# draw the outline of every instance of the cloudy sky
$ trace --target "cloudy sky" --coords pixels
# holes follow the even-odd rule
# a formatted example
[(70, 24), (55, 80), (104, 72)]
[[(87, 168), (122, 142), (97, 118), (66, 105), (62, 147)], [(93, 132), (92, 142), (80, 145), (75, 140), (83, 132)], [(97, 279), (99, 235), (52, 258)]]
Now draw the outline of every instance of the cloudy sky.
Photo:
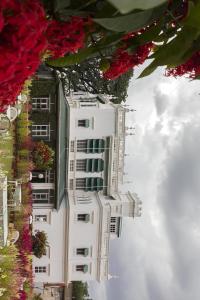
[(143, 217), (132, 220), (124, 219), (121, 240), (116, 240), (111, 243), (110, 264), (110, 273), (119, 276), (119, 279), (112, 279), (105, 283), (91, 285), (91, 294), (95, 300), (199, 300), (200, 294), (200, 160), (200, 81), (191, 82), (186, 79), (167, 78), (163, 76), (163, 70), (159, 70), (150, 77), (138, 80), (133, 79), (130, 84), (127, 103), (138, 111), (127, 114), (127, 124), (136, 126), (136, 135), (127, 137), (126, 150), (127, 156), (125, 162), (126, 181), (132, 180), (132, 184), (127, 184), (125, 188), (138, 193), (143, 203)]

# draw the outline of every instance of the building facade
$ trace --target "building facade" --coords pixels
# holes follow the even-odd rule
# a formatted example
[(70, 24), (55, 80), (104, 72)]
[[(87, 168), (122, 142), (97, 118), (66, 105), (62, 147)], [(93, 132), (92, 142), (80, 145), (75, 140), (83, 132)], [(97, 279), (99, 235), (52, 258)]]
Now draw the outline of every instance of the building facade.
[[(126, 131), (125, 120), (127, 109), (119, 104), (113, 104), (107, 95), (93, 95), (82, 92), (74, 92), (65, 97), (61, 82), (52, 78), (41, 78), (37, 79), (45, 85), (49, 80), (56, 82), (53, 96), (41, 94), (36, 97), (33, 92), (31, 98), (33, 110), (46, 118), (36, 118), (32, 126), (32, 135), (35, 140), (41, 139), (55, 148), (55, 160), (52, 170), (34, 170), (32, 177), (33, 199), (33, 231), (45, 231), (48, 237), (48, 245), (46, 253), (41, 259), (33, 258), (33, 269), (36, 286), (62, 286), (71, 281), (85, 281), (94, 280), (101, 281), (109, 278), (109, 248), (110, 240), (120, 236), (123, 216), (133, 218), (141, 215), (141, 202), (136, 194), (129, 192), (122, 194), (118, 188), (123, 183), (125, 140)], [(47, 115), (52, 116), (48, 120)]]

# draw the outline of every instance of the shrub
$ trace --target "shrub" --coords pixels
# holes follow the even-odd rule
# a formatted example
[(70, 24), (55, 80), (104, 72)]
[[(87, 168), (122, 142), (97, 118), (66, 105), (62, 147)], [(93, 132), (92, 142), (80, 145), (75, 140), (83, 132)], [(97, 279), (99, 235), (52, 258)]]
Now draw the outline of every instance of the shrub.
[(41, 294), (37, 294), (33, 295), (33, 296), (32, 300), (42, 300), (43, 298), (42, 299)]
[(54, 151), (47, 145), (42, 141), (41, 142), (37, 142), (33, 151), (33, 161), (37, 169), (50, 169), (53, 164), (54, 155)]
[(41, 258), (44, 255), (46, 255), (46, 247), (48, 246), (47, 237), (46, 233), (43, 231), (39, 231), (34, 235), (32, 237), (33, 253), (37, 258)]

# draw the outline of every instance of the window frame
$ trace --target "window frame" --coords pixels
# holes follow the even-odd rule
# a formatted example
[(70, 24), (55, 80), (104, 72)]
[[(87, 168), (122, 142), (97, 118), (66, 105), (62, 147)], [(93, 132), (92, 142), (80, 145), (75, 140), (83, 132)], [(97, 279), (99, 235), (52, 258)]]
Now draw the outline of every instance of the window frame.
[(50, 111), (50, 96), (48, 95), (49, 96), (33, 97), (31, 98), (32, 110), (36, 111), (37, 110)]
[(34, 220), (35, 222), (46, 223), (48, 222), (48, 218), (47, 214), (42, 214), (40, 215), (36, 215), (34, 216)]
[(50, 125), (48, 124), (33, 124), (31, 127), (31, 131), (32, 137), (44, 137), (49, 138), (50, 136)]
[(32, 193), (33, 204), (49, 204), (50, 202), (50, 193), (48, 189), (47, 192), (34, 192), (34, 189)]
[(46, 274), (47, 272), (47, 266), (35, 266), (34, 271), (36, 274)]

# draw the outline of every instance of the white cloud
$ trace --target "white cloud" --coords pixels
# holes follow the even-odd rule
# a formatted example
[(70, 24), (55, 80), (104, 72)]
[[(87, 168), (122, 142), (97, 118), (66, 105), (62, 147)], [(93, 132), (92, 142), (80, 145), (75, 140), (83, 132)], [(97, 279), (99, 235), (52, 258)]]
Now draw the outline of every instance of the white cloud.
[(198, 282), (200, 275), (200, 265), (198, 261), (200, 245), (199, 239), (200, 233), (199, 227), (200, 203), (199, 198), (200, 190), (199, 186), (200, 172), (199, 162), (200, 144), (200, 105), (199, 86), (198, 82), (190, 82), (185, 79), (166, 78), (162, 76), (162, 70), (158, 70), (150, 77), (130, 82), (128, 103), (138, 110), (134, 115), (128, 114), (128, 123), (136, 123), (136, 136), (128, 137), (127, 148), (126, 152), (130, 154), (125, 160), (126, 170), (129, 174), (127, 181), (132, 179), (133, 183), (125, 187), (137, 192), (143, 201), (143, 215), (140, 219), (124, 221), (121, 240), (112, 242), (111, 249), (111, 271), (120, 275), (120, 279), (104, 284), (105, 290), (99, 294), (97, 284), (95, 287), (94, 300), (106, 299), (113, 300), (169, 300), (199, 300), (199, 287)]

